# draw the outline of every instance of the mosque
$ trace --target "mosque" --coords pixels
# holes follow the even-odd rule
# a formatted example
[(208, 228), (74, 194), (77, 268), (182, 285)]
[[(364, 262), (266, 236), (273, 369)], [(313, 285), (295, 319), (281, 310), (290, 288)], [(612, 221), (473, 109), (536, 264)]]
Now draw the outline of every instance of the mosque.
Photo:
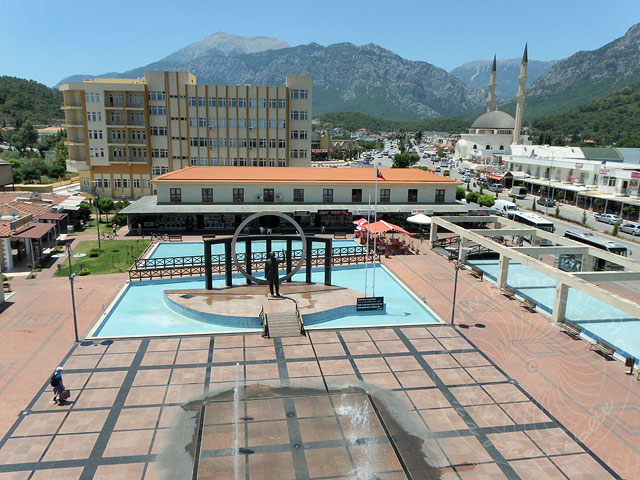
[(516, 97), (517, 106), (515, 119), (509, 114), (494, 109), (495, 103), (496, 71), (496, 57), (494, 56), (489, 85), (489, 93), (487, 101), (487, 112), (477, 118), (469, 129), (468, 134), (463, 134), (455, 146), (454, 159), (486, 159), (491, 158), (495, 155), (511, 154), (511, 145), (531, 144), (527, 135), (522, 135), (522, 118), (525, 95), (525, 85), (527, 78), (527, 68), (528, 60), (527, 45), (525, 44), (524, 52), (518, 79), (519, 87)]

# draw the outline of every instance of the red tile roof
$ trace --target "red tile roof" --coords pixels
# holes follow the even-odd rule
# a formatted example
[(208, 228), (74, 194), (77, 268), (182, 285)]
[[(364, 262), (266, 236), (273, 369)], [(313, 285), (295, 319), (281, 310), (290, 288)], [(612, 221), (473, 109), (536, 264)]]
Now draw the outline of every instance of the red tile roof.
[(11, 236), (13, 238), (21, 238), (40, 239), (51, 230), (55, 227), (55, 223), (29, 223), (18, 228)]
[[(188, 182), (221, 183), (286, 183), (349, 184), (376, 183), (376, 168), (324, 168), (302, 167), (238, 167), (216, 166), (192, 166), (162, 175), (152, 180), (154, 182)], [(385, 180), (379, 179), (379, 184), (415, 184), (458, 185), (457, 181), (418, 169), (379, 169)]]
[[(24, 191), (6, 191), (0, 193), (0, 216), (8, 216), (14, 208), (18, 213), (17, 218), (30, 214), (36, 219), (45, 214), (49, 213), (51, 208), (61, 203), (69, 197), (68, 195), (42, 194), (43, 200), (51, 200), (46, 202), (31, 200), (27, 200), (32, 192)], [(5, 238), (11, 236), (12, 231), (10, 227), (12, 220), (0, 220), (0, 238)], [(19, 230), (24, 227), (18, 227)]]

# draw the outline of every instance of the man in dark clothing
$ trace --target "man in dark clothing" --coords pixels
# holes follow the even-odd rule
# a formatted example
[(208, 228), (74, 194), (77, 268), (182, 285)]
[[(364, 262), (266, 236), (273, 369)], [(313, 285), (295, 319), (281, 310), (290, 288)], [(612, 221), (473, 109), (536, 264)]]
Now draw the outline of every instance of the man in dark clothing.
[(278, 266), (279, 262), (276, 257), (274, 252), (271, 252), (268, 258), (265, 263), (265, 276), (269, 284), (270, 292), (271, 296), (274, 296), (274, 287), (275, 289), (275, 296), (278, 297), (280, 296), (279, 291), (279, 279)]
[(56, 368), (56, 369), (51, 379), (51, 384), (53, 388), (54, 393), (53, 400), (54, 403), (63, 402), (59, 397), (60, 395), (65, 389), (62, 378), (62, 372), (63, 368), (60, 366)]

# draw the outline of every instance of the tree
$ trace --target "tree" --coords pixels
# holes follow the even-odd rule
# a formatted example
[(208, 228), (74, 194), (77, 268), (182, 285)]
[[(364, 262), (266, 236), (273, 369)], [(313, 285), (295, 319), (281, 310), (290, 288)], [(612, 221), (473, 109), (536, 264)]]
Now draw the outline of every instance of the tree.
[(14, 134), (12, 138), (13, 142), (16, 147), (20, 152), (24, 152), (28, 148), (34, 147), (38, 140), (38, 132), (28, 119), (23, 124), (18, 131)]
[(438, 147), (437, 152), (437, 156), (440, 158), (444, 157), (445, 155), (444, 151), (442, 147)]
[(470, 192), (466, 194), (466, 199), (467, 203), (478, 203), (478, 199), (482, 196), (478, 193), (476, 192)]
[(111, 198), (105, 197), (100, 197), (97, 201), (97, 205), (99, 213), (99, 215), (103, 213), (109, 213), (113, 211), (115, 206), (114, 202)]
[(52, 179), (62, 178), (65, 176), (66, 170), (65, 168), (55, 163), (50, 164), (47, 169), (46, 176)]
[(402, 154), (395, 154), (393, 158), (392, 168), (409, 168), (414, 165), (418, 162), (420, 158), (418, 154), (400, 153)]
[(484, 194), (477, 199), (477, 202), (480, 206), (491, 207), (495, 204), (495, 201), (494, 197), (490, 194)]
[(462, 187), (456, 187), (456, 200), (461, 200), (465, 198), (466, 194), (465, 189)]
[(418, 130), (415, 134), (415, 138), (418, 143), (420, 143), (422, 139), (423, 134), (421, 130)]
[(88, 222), (91, 217), (91, 209), (90, 205), (86, 202), (81, 202), (79, 205), (78, 213), (80, 217), (85, 223)]
[(612, 230), (612, 234), (613, 236), (617, 236), (618, 234), (619, 223), (615, 223)]
[(40, 177), (41, 177), (39, 169), (35, 166), (31, 164), (23, 163), (18, 169), (19, 173), (19, 177), (21, 178), (23, 182), (28, 184), (33, 183), (40, 182)]
[(53, 163), (61, 167), (66, 171), (66, 160), (68, 156), (68, 146), (64, 143), (64, 138), (60, 138), (57, 142), (54, 147), (54, 156)]

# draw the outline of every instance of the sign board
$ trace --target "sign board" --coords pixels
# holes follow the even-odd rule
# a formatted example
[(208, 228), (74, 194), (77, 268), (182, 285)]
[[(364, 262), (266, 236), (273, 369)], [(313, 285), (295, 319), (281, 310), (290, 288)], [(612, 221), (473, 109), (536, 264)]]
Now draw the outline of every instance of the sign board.
[(353, 210), (352, 213), (352, 215), (357, 216), (367, 216), (369, 213), (372, 217), (374, 215), (374, 211), (372, 210)]
[(293, 214), (295, 216), (305, 217), (310, 216), (310, 211), (294, 211)]
[(330, 151), (327, 149), (311, 149), (311, 152), (314, 153), (327, 153)]
[(42, 201), (43, 198), (41, 193), (37, 192), (31, 192), (30, 197), (29, 195), (29, 200), (38, 201)]
[(361, 297), (357, 299), (356, 311), (382, 311), (384, 308), (384, 297)]
[(632, 171), (631, 174), (631, 178), (634, 179), (640, 179), (640, 172), (634, 171)]
[(600, 170), (599, 168), (599, 174), (604, 175), (606, 175), (610, 173), (610, 170), (605, 168), (601, 168)]
[(411, 211), (411, 215), (423, 214), (425, 215), (432, 216), (434, 211), (430, 210), (416, 209), (412, 209)]
[(576, 163), (575, 166), (575, 168), (581, 168), (583, 167), (583, 163)]
[(325, 215), (348, 215), (348, 212), (344, 210), (320, 210), (319, 209), (318, 214)]

